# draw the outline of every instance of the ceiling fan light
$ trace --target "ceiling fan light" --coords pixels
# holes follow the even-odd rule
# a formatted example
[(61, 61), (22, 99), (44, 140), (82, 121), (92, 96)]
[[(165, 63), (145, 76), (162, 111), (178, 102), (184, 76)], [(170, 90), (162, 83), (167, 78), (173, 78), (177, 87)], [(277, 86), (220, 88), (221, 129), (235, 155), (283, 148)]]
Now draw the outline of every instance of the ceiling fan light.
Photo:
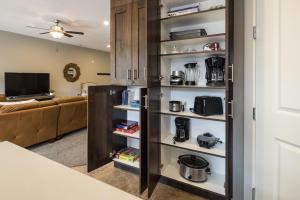
[(62, 32), (52, 31), (50, 33), (53, 38), (58, 39), (62, 38), (64, 34)]

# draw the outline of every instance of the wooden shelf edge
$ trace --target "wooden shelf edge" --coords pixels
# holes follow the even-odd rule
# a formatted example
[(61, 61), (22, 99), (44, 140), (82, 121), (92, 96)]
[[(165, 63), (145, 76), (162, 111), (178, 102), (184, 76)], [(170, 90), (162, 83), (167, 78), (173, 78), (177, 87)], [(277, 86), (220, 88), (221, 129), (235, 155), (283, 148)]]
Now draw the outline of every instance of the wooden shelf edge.
[(226, 88), (226, 86), (220, 86), (216, 87), (210, 86), (194, 86), (178, 85), (161, 85), (161, 87), (170, 88), (180, 88), (195, 89), (200, 89), (211, 90), (209, 89), (214, 90), (225, 90)]
[(113, 134), (123, 137), (126, 137), (136, 139), (140, 139), (140, 131), (138, 131), (132, 134), (130, 134), (118, 131), (113, 131)]
[(159, 42), (164, 43), (172, 42), (185, 41), (197, 39), (204, 39), (209, 38), (222, 36), (226, 36), (226, 33), (221, 33), (219, 34), (215, 34), (203, 36), (191, 38), (186, 39), (182, 39), (168, 40), (162, 40)]
[(140, 108), (131, 107), (131, 106), (122, 105), (118, 105), (113, 107), (115, 109), (122, 110), (126, 110), (139, 112), (140, 110)]
[(226, 51), (227, 50), (222, 50), (220, 51), (200, 51), (194, 52), (178, 53), (164, 54), (160, 54), (160, 57), (169, 57), (184, 56), (199, 55), (225, 55)]
[(124, 165), (134, 168), (139, 169), (140, 168), (139, 164), (140, 166), (140, 162), (138, 161), (136, 161), (133, 163), (128, 162), (120, 160), (116, 158), (114, 158), (113, 161), (118, 163)]
[(182, 18), (189, 16), (197, 15), (202, 14), (213, 12), (221, 10), (225, 10), (226, 8), (226, 6), (223, 6), (223, 7), (212, 9), (203, 10), (198, 12), (192, 13), (181, 15), (169, 17), (161, 18), (160, 20), (161, 22), (173, 19)]
[(198, 119), (213, 121), (227, 122), (226, 121), (226, 117), (223, 115), (222, 114), (223, 118), (222, 119), (220, 118), (207, 117), (199, 115), (198, 116), (185, 114), (178, 112), (180, 113), (173, 112), (175, 113), (161, 111), (160, 114), (164, 115), (177, 116), (189, 118)]
[(174, 145), (173, 145), (169, 143), (164, 142), (160, 142), (161, 145), (165, 145), (170, 147), (179, 148), (177, 149), (182, 149), (186, 150), (200, 153), (208, 155), (217, 157), (222, 158), (224, 158), (225, 160), (226, 156), (226, 152), (225, 155), (221, 155), (213, 153), (207, 152), (208, 151), (204, 151), (200, 150), (203, 148), (199, 147), (200, 149), (198, 150), (185, 147)]

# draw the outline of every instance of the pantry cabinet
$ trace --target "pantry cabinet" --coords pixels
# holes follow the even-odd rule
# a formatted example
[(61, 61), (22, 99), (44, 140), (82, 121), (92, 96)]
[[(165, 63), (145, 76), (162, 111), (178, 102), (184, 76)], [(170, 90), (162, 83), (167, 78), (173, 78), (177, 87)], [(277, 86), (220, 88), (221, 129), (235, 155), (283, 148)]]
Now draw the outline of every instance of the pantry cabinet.
[[(243, 183), (243, 157), (242, 153), (243, 145), (243, 73), (243, 29), (240, 25), (243, 18), (243, 1), (238, 0), (112, 0), (111, 33), (111, 65), (113, 86), (92, 86), (89, 90), (88, 171), (93, 170), (109, 162), (113, 162), (115, 167), (129, 171), (139, 176), (139, 188), (142, 193), (147, 187), (150, 198), (157, 184), (161, 182), (198, 195), (205, 198), (219, 200), (242, 199), (242, 193), (239, 188)], [(190, 155), (200, 157), (208, 162), (210, 169), (205, 182), (194, 182), (181, 175), (178, 160), (183, 155)], [(218, 99), (218, 100), (218, 105), (210, 102), (210, 107), (219, 108), (218, 114), (198, 114), (194, 111), (196, 99)], [(175, 85), (171, 76), (174, 71), (179, 71), (197, 78), (195, 85), (181, 84)], [(183, 142), (175, 141), (177, 132), (176, 118), (189, 123), (189, 138)], [(118, 131), (117, 126), (120, 120), (128, 120), (138, 122), (140, 130), (130, 134)], [(129, 147), (140, 153), (140, 159), (133, 162), (127, 162), (118, 158), (118, 152)], [(198, 142), (198, 136), (202, 136), (209, 132), (221, 141), (210, 148), (202, 147)], [(169, 101), (180, 101), (184, 108), (178, 112), (173, 112), (169, 108)], [(135, 101), (141, 103), (137, 108), (129, 104), (124, 105), (124, 97), (128, 96), (129, 90)], [(187, 7), (191, 9), (190, 13), (180, 14), (168, 14), (169, 11), (180, 10)], [(185, 66), (198, 66), (197, 70), (185, 72)], [(213, 60), (218, 64), (208, 64)], [(221, 76), (220, 80), (216, 80), (215, 76)], [(189, 35), (182, 37), (182, 33)]]
[(116, 85), (146, 85), (147, 67), (147, 38), (146, 7), (145, 0), (135, 0), (131, 1), (127, 0), (112, 0), (111, 3), (112, 7), (111, 12), (111, 65), (112, 83)]

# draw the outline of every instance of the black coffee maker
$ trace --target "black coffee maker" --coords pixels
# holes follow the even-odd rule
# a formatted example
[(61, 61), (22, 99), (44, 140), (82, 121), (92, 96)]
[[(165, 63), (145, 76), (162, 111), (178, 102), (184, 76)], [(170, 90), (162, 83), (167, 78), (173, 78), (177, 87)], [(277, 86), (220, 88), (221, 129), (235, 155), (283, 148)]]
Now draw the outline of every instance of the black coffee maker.
[(221, 57), (212, 57), (205, 60), (206, 66), (206, 72), (207, 86), (224, 86), (225, 84), (225, 58)]
[(189, 140), (189, 135), (190, 123), (190, 119), (178, 117), (176, 119), (175, 117), (176, 133), (176, 134), (174, 138), (174, 143), (177, 142), (184, 142), (188, 140)]

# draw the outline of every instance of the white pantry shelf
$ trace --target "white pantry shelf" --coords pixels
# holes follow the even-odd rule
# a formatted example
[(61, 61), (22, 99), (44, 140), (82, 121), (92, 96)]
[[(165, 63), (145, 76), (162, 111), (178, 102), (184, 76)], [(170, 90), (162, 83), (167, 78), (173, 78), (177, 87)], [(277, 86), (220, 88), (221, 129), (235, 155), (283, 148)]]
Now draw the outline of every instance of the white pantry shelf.
[(163, 110), (162, 109), (161, 114), (166, 115), (176, 116), (192, 118), (199, 119), (207, 120), (218, 121), (225, 122), (226, 120), (225, 115), (220, 115), (206, 116), (202, 116), (189, 111), (179, 112), (172, 112), (168, 110)]
[(117, 162), (124, 165), (130, 166), (136, 168), (140, 168), (140, 164), (139, 160), (138, 160), (134, 162), (130, 162), (118, 159), (119, 158), (114, 158), (113, 161), (116, 162)]
[(226, 176), (214, 173), (213, 173), (210, 175), (208, 175), (208, 179), (206, 182), (202, 183), (200, 183), (192, 182), (181, 177), (179, 169), (179, 165), (176, 163), (170, 163), (165, 166), (163, 166), (163, 168), (161, 171), (161, 175), (174, 180), (188, 184), (195, 187), (210, 191), (223, 195), (225, 195), (225, 190), (224, 186), (225, 182), (225, 177)]
[(127, 137), (131, 138), (140, 139), (140, 131), (138, 131), (134, 133), (131, 134), (119, 131), (115, 131), (112, 133), (123, 137)]
[(165, 138), (161, 140), (161, 144), (170, 146), (183, 149), (189, 150), (202, 153), (219, 157), (224, 158), (226, 157), (225, 146), (225, 144), (224, 143), (220, 144), (220, 143), (217, 144), (213, 147), (209, 149), (201, 147), (198, 145), (197, 140), (196, 138), (191, 138), (187, 141), (180, 143), (181, 142), (176, 142), (174, 145), (174, 139), (173, 141), (174, 135), (169, 134), (166, 138)]
[(140, 111), (140, 108), (132, 107), (128, 105), (118, 105), (113, 107), (116, 109), (125, 110), (136, 111)]

